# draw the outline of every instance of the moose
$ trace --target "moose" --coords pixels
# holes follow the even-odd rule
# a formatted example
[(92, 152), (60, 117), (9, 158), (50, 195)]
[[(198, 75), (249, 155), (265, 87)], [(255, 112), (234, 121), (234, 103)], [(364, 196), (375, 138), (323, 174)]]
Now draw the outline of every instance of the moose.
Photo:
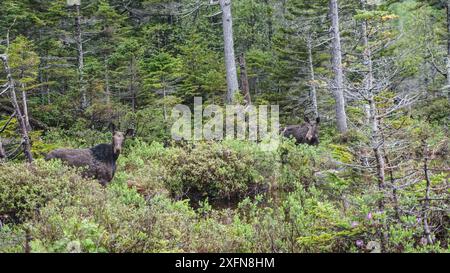
[(86, 167), (86, 169), (83, 173), (83, 176), (97, 179), (105, 187), (114, 177), (116, 169), (116, 162), (122, 150), (123, 145), (125, 138), (134, 135), (134, 129), (128, 129), (125, 133), (118, 131), (114, 131), (111, 144), (100, 144), (94, 147), (86, 149), (59, 149), (52, 151), (46, 156), (45, 160), (60, 159), (69, 166), (78, 167)]
[(293, 137), (296, 141), (296, 145), (303, 144), (313, 145), (315, 146), (319, 144), (319, 131), (320, 117), (317, 116), (315, 124), (311, 123), (309, 119), (305, 116), (305, 123), (300, 125), (291, 125), (281, 129), (281, 135), (287, 138)]

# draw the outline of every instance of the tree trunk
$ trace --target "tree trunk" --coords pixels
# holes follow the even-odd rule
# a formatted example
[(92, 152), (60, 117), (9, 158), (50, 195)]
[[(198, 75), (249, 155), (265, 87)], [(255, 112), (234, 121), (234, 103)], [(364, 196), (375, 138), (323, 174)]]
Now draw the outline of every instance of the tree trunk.
[(22, 139), (22, 145), (25, 157), (28, 163), (32, 163), (33, 159), (31, 151), (31, 144), (26, 125), (22, 112), (18, 103), (15, 88), (15, 82), (12, 76), (8, 61), (7, 55), (1, 55), (0, 58), (3, 62), (4, 67), (6, 75), (7, 75), (8, 87), (9, 88), (11, 101), (13, 105), (19, 125), (20, 130)]
[(84, 55), (82, 35), (81, 22), (81, 16), (80, 5), (76, 5), (75, 27), (76, 35), (75, 40), (76, 40), (78, 56), (77, 55), (78, 67), (78, 71), (79, 83), (80, 93), (82, 97), (81, 100), (82, 108), (86, 108), (88, 105), (85, 86), (84, 81)]
[(331, 24), (331, 34), (332, 42), (331, 46), (332, 64), (332, 71), (334, 75), (334, 78), (331, 84), (331, 88), (335, 99), (336, 104), (335, 108), (336, 112), (337, 126), (340, 133), (344, 133), (348, 130), (346, 110), (345, 109), (344, 86), (344, 78), (342, 62), (341, 42), (340, 37), (339, 17), (337, 0), (330, 0), (329, 5)]
[[(401, 221), (399, 204), (398, 199), (398, 191), (396, 187), (393, 169), (392, 170), (393, 167), (389, 159), (389, 157), (384, 145), (383, 146), (383, 151), (385, 158), (386, 165), (388, 169), (389, 176), (390, 182), (392, 189), (392, 195), (393, 203), (395, 214), (395, 218), (399, 221)], [(384, 136), (382, 136), (382, 140), (384, 143)]]
[[(371, 140), (372, 148), (374, 152), (376, 160), (377, 166), (377, 173), (379, 189), (382, 190), (385, 185), (385, 162), (381, 147), (382, 145), (380, 138), (379, 125), (376, 106), (373, 96), (370, 100), (371, 122)], [(382, 209), (382, 204), (379, 208)]]
[(231, 104), (234, 100), (234, 96), (235, 92), (239, 90), (239, 86), (238, 81), (236, 67), (234, 47), (233, 32), (233, 26), (231, 8), (231, 0), (219, 0), (222, 12), (222, 18), (224, 41), (225, 61), (226, 69), (227, 91), (227, 102)]
[(428, 245), (429, 244), (434, 244), (433, 239), (431, 235), (431, 231), (428, 222), (428, 212), (430, 204), (430, 196), (431, 180), (430, 180), (428, 164), (429, 158), (428, 156), (429, 152), (428, 145), (425, 140), (424, 142), (423, 140), (424, 152), (424, 163), (423, 167), (426, 184), (425, 198), (423, 204), (423, 216), (424, 234), (427, 240)]
[[(384, 198), (385, 194), (385, 174), (386, 166), (382, 146), (382, 142), (380, 138), (379, 125), (376, 104), (373, 96), (371, 96), (369, 100), (370, 109), (371, 117), (371, 145), (376, 159), (377, 171), (378, 189), (381, 194), (381, 196), (378, 202), (378, 206), (380, 213), (384, 212), (385, 208), (385, 202)], [(384, 252), (386, 251), (387, 234), (382, 228), (379, 232), (380, 232), (380, 239), (381, 251)]]
[(32, 128), (31, 127), (29, 119), (28, 106), (27, 99), (27, 95), (25, 89), (25, 84), (21, 84), (22, 105), (23, 109), (23, 113), (24, 117), (25, 125), (28, 131), (31, 131)]
[[(384, 140), (380, 131), (380, 127), (374, 93), (373, 86), (374, 81), (373, 68), (372, 53), (369, 42), (368, 25), (366, 20), (363, 20), (361, 27), (361, 32), (364, 51), (363, 54), (363, 59), (367, 74), (365, 74), (364, 83), (364, 93), (368, 98), (369, 117), (371, 128), (371, 144), (376, 161), (377, 169), (378, 189), (381, 193), (381, 197), (378, 203), (379, 211), (383, 212), (385, 208), (384, 192), (386, 179), (385, 175), (386, 169), (386, 156), (384, 153)], [(387, 235), (384, 230), (380, 230), (380, 244), (382, 253), (386, 250)], [(366, 0), (361, 0), (360, 2), (363, 10), (365, 10)]]
[(318, 107), (317, 98), (316, 83), (314, 67), (313, 59), (312, 44), (312, 38), (310, 34), (307, 40), (308, 60), (310, 76), (310, 92), (311, 92), (310, 96), (312, 104), (314, 114), (316, 118), (319, 117)]
[[(372, 92), (373, 84), (374, 80), (373, 71), (372, 52), (369, 43), (369, 39), (367, 30), (368, 28), (366, 19), (365, 21), (364, 19), (361, 25), (362, 39), (364, 51), (363, 54), (363, 59), (367, 72), (367, 73), (364, 80), (365, 82), (365, 94), (371, 93)], [(365, 6), (365, 0), (361, 0), (361, 2), (364, 9)]]
[(249, 86), (247, 70), (246, 64), (245, 55), (246, 54), (242, 53), (239, 58), (240, 69), (241, 79), (241, 86), (243, 94), (245, 101), (245, 105), (252, 105), (250, 91)]

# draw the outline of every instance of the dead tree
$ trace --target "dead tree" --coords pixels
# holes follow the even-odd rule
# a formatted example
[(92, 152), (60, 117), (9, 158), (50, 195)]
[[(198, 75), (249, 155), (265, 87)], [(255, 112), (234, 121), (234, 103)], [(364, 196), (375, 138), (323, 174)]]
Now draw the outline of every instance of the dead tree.
[(27, 128), (25, 120), (23, 114), (22, 116), (22, 111), (18, 103), (16, 93), (15, 86), (15, 82), (12, 76), (10, 67), (8, 61), (8, 56), (5, 54), (0, 54), (0, 58), (3, 63), (5, 74), (6, 72), (7, 82), (4, 90), (8, 90), (10, 95), (10, 99), (15, 111), (16, 115), (19, 125), (19, 129), (21, 134), (23, 151), (27, 162), (32, 163), (33, 159), (31, 151), (31, 142), (29, 137)]
[(429, 244), (433, 244), (433, 238), (432, 238), (430, 229), (428, 221), (428, 213), (430, 205), (430, 194), (431, 182), (429, 174), (429, 166), (428, 168), (429, 160), (429, 148), (427, 143), (423, 139), (422, 143), (424, 148), (423, 163), (423, 170), (426, 184), (425, 197), (423, 201), (423, 222), (424, 234), (427, 240), (428, 245)]
[[(382, 95), (384, 91), (391, 89), (396, 78), (399, 74), (395, 61), (391, 57), (375, 54), (388, 47), (388, 43), (373, 45), (369, 41), (384, 30), (376, 24), (370, 26), (371, 32), (369, 32), (369, 22), (365, 19), (360, 22), (360, 39), (362, 46), (360, 65), (351, 71), (353, 77), (360, 80), (347, 83), (348, 92), (346, 93), (347, 99), (361, 103), (367, 110), (366, 122), (363, 123), (364, 130), (361, 131), (367, 134), (368, 143), (363, 144), (362, 150), (371, 152), (365, 154), (365, 158), (361, 160), (364, 164), (361, 169), (375, 178), (378, 197), (377, 205), (379, 213), (386, 213), (389, 205), (393, 204), (396, 220), (400, 221), (401, 212), (397, 200), (397, 191), (402, 188), (399, 184), (410, 183), (409, 176), (402, 177), (394, 174), (397, 170), (401, 174), (407, 169), (409, 174), (413, 171), (406, 161), (401, 157), (402, 151), (407, 151), (410, 144), (407, 140), (403, 140), (401, 126), (392, 129), (387, 120), (401, 113), (403, 109), (409, 107), (419, 99), (422, 94), (418, 91), (408, 90), (404, 92), (398, 92), (394, 98)], [(385, 223), (379, 230), (379, 236), (381, 251), (385, 251), (387, 247), (389, 225)], [(363, 11), (366, 7), (366, 0), (359, 0)]]

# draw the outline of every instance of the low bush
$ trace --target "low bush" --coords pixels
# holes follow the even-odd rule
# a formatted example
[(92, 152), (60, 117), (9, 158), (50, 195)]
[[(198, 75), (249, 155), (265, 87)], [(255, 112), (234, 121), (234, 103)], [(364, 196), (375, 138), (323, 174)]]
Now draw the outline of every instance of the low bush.
[[(387, 207), (385, 212), (374, 211), (378, 199), (375, 191), (360, 189), (358, 195), (350, 195), (358, 185), (352, 180), (353, 173), (331, 168), (336, 164), (329, 161), (338, 154), (328, 154), (324, 147), (297, 146), (289, 141), (284, 142), (278, 151), (270, 152), (261, 151), (256, 144), (247, 144), (236, 141), (225, 141), (221, 143), (199, 143), (194, 146), (165, 148), (159, 143), (150, 144), (137, 140), (130, 142), (125, 154), (119, 158), (116, 177), (107, 187), (103, 187), (96, 181), (82, 178), (77, 170), (67, 167), (57, 161), (47, 162), (38, 159), (32, 164), (8, 162), (0, 165), (0, 252), (120, 252), (367, 252), (380, 251), (380, 229), (391, 239), (384, 250), (392, 252), (448, 252), (447, 234), (439, 233), (434, 244), (423, 243), (423, 220), (414, 216), (404, 216), (397, 222), (387, 220), (393, 208)], [(236, 206), (215, 203), (218, 199), (237, 197)], [(446, 223), (443, 214), (429, 216), (431, 224)], [(442, 176), (432, 177), (433, 185), (441, 185), (446, 178)], [(413, 196), (401, 196), (403, 205)], [(416, 186), (418, 191), (423, 191), (422, 183)], [(363, 188), (368, 188), (371, 180), (367, 180)], [(335, 149), (336, 153), (343, 151), (343, 146)]]
[(42, 160), (38, 160), (30, 165), (19, 163), (0, 164), (0, 214), (4, 222), (10, 222), (19, 223), (32, 217), (39, 209), (43, 207), (50, 201), (57, 198), (64, 204), (76, 201), (73, 196), (85, 196), (87, 192), (93, 194), (102, 190), (100, 185), (91, 181), (83, 179), (75, 170), (65, 166), (58, 162), (46, 162)]

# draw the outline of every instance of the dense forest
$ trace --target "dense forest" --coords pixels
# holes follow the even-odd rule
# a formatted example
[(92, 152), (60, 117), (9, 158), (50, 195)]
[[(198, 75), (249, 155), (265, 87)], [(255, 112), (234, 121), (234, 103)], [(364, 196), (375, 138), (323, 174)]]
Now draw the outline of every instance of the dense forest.
[[(436, 0), (81, 0), (0, 0), (0, 252), (290, 252), (449, 252), (450, 104), (450, 1)], [(175, 121), (171, 110), (177, 105), (185, 105), (193, 109), (195, 97), (202, 99), (203, 105), (279, 106), (280, 127), (293, 128), (292, 138), (287, 133), (276, 150), (267, 151), (261, 148), (261, 142), (229, 138), (212, 141), (172, 139), (171, 129)], [(106, 158), (111, 164), (98, 167), (97, 158)], [(69, 160), (85, 162), (85, 167), (74, 164), (66, 164)], [(96, 175), (86, 175), (86, 168), (95, 168)]]

